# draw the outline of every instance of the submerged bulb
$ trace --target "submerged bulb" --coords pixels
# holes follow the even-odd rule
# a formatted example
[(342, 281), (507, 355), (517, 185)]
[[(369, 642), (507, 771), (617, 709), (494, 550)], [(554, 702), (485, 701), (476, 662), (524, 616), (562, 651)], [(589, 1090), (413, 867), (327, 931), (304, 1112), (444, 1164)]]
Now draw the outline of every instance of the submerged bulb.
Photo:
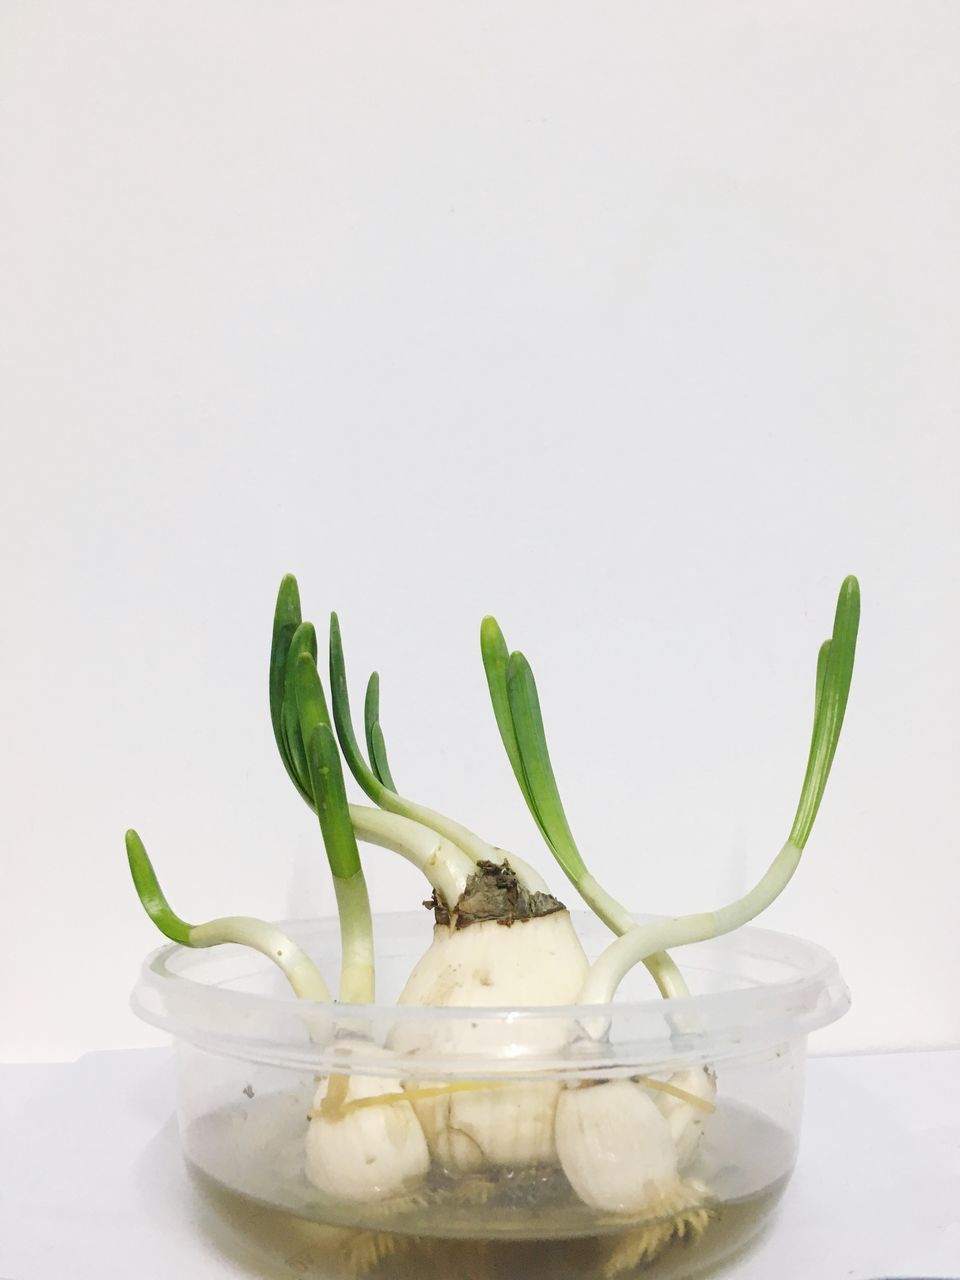
[(564, 1089), (558, 1101), (556, 1119), (556, 1147), (564, 1173), (579, 1198), (590, 1207), (607, 1212), (638, 1212), (669, 1195), (678, 1180), (677, 1152), (667, 1119), (642, 1086), (627, 1080)]
[[(312, 1184), (331, 1199), (349, 1202), (361, 1202), (405, 1194), (417, 1186), (429, 1169), (430, 1155), (421, 1125), (397, 1080), (376, 1077), (335, 1075), (325, 1078), (317, 1088), (306, 1139), (306, 1174)], [(351, 1104), (364, 1099), (376, 1099), (375, 1104), (351, 1109)]]
[[(504, 869), (482, 866), (455, 913), (435, 925), (432, 943), (414, 969), (399, 999), (402, 1005), (472, 1008), (516, 1008), (574, 1004), (585, 979), (589, 963), (567, 912), (555, 899), (534, 903), (543, 913), (479, 917), (469, 913), (488, 892), (487, 911), (510, 905), (515, 888)], [(477, 1086), (418, 1099), (416, 1087), (410, 1094), (436, 1161), (451, 1172), (471, 1172), (487, 1165), (521, 1167), (556, 1164), (555, 1112), (561, 1086), (555, 1081), (506, 1082), (477, 1080)], [(466, 1015), (441, 1025), (397, 1024), (390, 1048), (416, 1056), (477, 1055), (495, 1058), (507, 1069), (513, 1061), (519, 1076), (529, 1059), (555, 1053), (570, 1039), (568, 1021), (472, 1020)], [(421, 1077), (417, 1087), (430, 1084)]]
[(711, 1068), (697, 1066), (675, 1073), (669, 1079), (669, 1084), (709, 1105), (702, 1108), (680, 1097), (664, 1092), (658, 1094), (656, 1104), (668, 1123), (677, 1154), (678, 1169), (683, 1172), (692, 1161), (703, 1130), (704, 1123), (716, 1098), (716, 1076)]

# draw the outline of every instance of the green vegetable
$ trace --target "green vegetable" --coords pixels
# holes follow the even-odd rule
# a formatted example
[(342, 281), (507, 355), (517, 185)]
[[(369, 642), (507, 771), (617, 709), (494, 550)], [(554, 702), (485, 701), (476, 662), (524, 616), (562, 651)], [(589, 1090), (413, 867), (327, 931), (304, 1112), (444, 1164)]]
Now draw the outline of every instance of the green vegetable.
[(126, 832), (126, 846), (129, 866), (136, 890), (147, 913), (163, 934), (175, 942), (191, 947), (202, 948), (228, 943), (243, 945), (257, 950), (280, 968), (297, 996), (309, 1000), (330, 1001), (329, 990), (316, 966), (297, 944), (274, 925), (252, 917), (237, 916), (220, 918), (198, 925), (189, 925), (173, 912), (161, 888), (144, 845), (137, 832), (131, 829)]
[(379, 720), (379, 674), (373, 671), (369, 679), (365, 698), (364, 711), (365, 734), (371, 768), (380, 783), (395, 793), (399, 790), (394, 783), (388, 763), (384, 738)]
[(839, 594), (832, 638), (822, 645), (818, 656), (816, 710), (814, 728), (806, 773), (795, 819), (790, 835), (791, 842), (803, 849), (808, 839), (820, 805), (832, 765), (844, 719), (852, 677), (860, 615), (860, 594), (857, 579), (851, 576), (844, 581)]
[(682, 916), (637, 928), (613, 942), (594, 963), (582, 997), (585, 1003), (605, 1003), (612, 999), (619, 982), (636, 963), (661, 950), (703, 941), (733, 931), (756, 917), (778, 897), (795, 873), (815, 820), (834, 758), (846, 710), (855, 657), (860, 611), (860, 598), (858, 581), (851, 575), (840, 587), (832, 638), (821, 646), (818, 654), (814, 725), (808, 763), (795, 819), (787, 841), (759, 882), (746, 895), (715, 911)]
[(297, 580), (291, 575), (285, 575), (279, 589), (274, 616), (269, 673), (269, 698), (271, 721), (276, 742), (283, 762), (291, 779), (303, 797), (309, 801), (304, 775), (299, 773), (289, 748), (283, 715), (286, 667), (293, 637), (302, 621), (300, 600)]
[[(342, 753), (354, 778), (370, 799), (383, 809), (404, 816), (429, 828), (450, 841), (476, 862), (498, 862), (499, 858), (494, 847), (461, 824), (432, 809), (405, 799), (377, 775), (364, 758), (355, 734), (351, 714), (341, 631), (337, 614), (330, 615), (329, 664), (333, 716)], [(378, 722), (379, 684), (377, 679), (372, 696), (369, 685), (365, 702), (366, 720), (370, 727), (371, 754), (383, 768), (382, 777), (391, 779)], [(521, 859), (511, 856), (510, 863), (529, 889), (540, 890), (545, 888), (542, 878)]]
[(129, 829), (125, 838), (128, 862), (135, 887), (145, 910), (162, 934), (178, 944), (189, 945), (189, 936), (193, 927), (185, 922), (173, 912), (160, 886), (151, 862), (141, 839), (135, 830)]
[[(523, 653), (509, 653), (499, 623), (489, 616), (481, 623), (481, 651), (491, 700), (505, 750), (527, 806), (553, 856), (586, 903), (616, 933), (622, 935), (636, 926), (629, 912), (600, 886), (587, 868), (577, 846), (565, 814), (547, 745), (540, 702), (533, 671)], [(663, 953), (644, 957), (645, 964), (664, 996), (685, 996), (690, 991), (672, 959)]]
[[(316, 812), (338, 897), (343, 937), (342, 998), (368, 1000), (373, 992), (372, 923), (357, 838), (399, 851), (427, 874), (449, 911), (454, 911), (472, 864), (500, 865), (502, 852), (455, 821), (399, 795), (390, 769), (380, 719), (380, 676), (371, 674), (364, 701), (365, 759), (352, 724), (340, 621), (332, 614), (329, 640), (330, 706), (318, 671), (316, 629), (302, 618), (298, 582), (289, 574), (281, 582), (274, 613), (269, 672), (270, 717), (281, 759), (297, 790)], [(848, 702), (860, 616), (858, 581), (848, 576), (839, 591), (832, 636), (818, 650), (813, 728), (801, 793), (789, 838), (763, 877), (748, 894), (721, 909), (641, 927), (591, 876), (569, 825), (548, 750), (538, 689), (530, 664), (521, 652), (510, 653), (496, 619), (485, 618), (481, 627), (481, 651), (494, 714), (511, 768), (531, 815), (559, 866), (598, 916), (620, 935), (595, 963), (583, 999), (609, 999), (624, 973), (639, 960), (647, 965), (665, 995), (684, 995), (687, 989), (666, 949), (736, 929), (768, 906), (790, 880), (810, 836), (834, 760)], [(262, 921), (239, 916), (192, 926), (171, 911), (140, 838), (131, 830), (126, 839), (130, 872), (144, 908), (164, 935), (183, 945), (204, 946), (230, 940), (257, 947), (288, 970), (293, 962), (299, 986), (316, 992), (323, 981), (293, 944)], [(383, 812), (349, 804), (341, 762), (341, 752), (358, 784)], [(538, 874), (511, 853), (509, 863), (527, 895), (547, 888)]]

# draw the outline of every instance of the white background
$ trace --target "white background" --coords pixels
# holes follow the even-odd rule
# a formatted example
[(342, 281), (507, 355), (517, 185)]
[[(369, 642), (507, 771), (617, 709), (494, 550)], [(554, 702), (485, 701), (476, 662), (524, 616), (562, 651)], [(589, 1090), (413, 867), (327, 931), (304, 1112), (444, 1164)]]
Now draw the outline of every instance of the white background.
[[(830, 789), (797, 879), (765, 922), (819, 939), (837, 954), (855, 995), (854, 1012), (816, 1041), (819, 1049), (958, 1045), (960, 522), (957, 503), (960, 10), (952, 3), (644, 3), (639, 0), (359, 0), (355, 3), (7, 3), (0, 6), (0, 345), (2, 349), (2, 892), (0, 1053), (7, 1058), (69, 1058), (87, 1049), (153, 1042), (125, 1007), (140, 958), (157, 940), (127, 881), (122, 832), (139, 827), (176, 909), (192, 920), (230, 912), (302, 916), (332, 907), (318, 833), (275, 757), (265, 699), (270, 617), (280, 574), (297, 571), (309, 616), (340, 610), (357, 697), (376, 664), (394, 770), (404, 790), (546, 864), (498, 743), (477, 652), (478, 619), (491, 610), (535, 665), (569, 818), (598, 877), (636, 909), (675, 912), (715, 907), (756, 880), (788, 831), (807, 749), (815, 656), (844, 573), (859, 574), (865, 603), (855, 687)], [(413, 906), (422, 890), (413, 872), (372, 851), (368, 867), (377, 907)]]

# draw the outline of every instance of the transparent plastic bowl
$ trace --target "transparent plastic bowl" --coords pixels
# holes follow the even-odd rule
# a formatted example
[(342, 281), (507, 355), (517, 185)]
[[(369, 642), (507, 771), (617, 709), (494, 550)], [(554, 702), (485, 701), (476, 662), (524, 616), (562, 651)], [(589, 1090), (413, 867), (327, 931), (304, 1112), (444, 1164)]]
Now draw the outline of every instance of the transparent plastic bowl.
[[(347, 1280), (356, 1277), (504, 1277), (629, 1280), (641, 1274), (661, 1280), (700, 1275), (741, 1248), (761, 1227), (780, 1198), (795, 1164), (801, 1118), (807, 1035), (845, 1013), (850, 998), (833, 959), (824, 949), (793, 937), (753, 928), (676, 952), (693, 996), (668, 1002), (659, 998), (642, 966), (628, 976), (612, 1005), (568, 1008), (481, 1009), (396, 1007), (397, 994), (431, 939), (431, 919), (426, 913), (379, 916), (375, 922), (378, 963), (378, 1002), (371, 1006), (324, 1005), (293, 999), (278, 972), (260, 955), (234, 946), (199, 952), (170, 945), (148, 956), (132, 1000), (137, 1015), (177, 1039), (179, 1129), (186, 1159), (223, 1216), (261, 1236), (264, 1250), (282, 1258), (288, 1274)], [(422, 1185), (411, 1193), (347, 1202), (318, 1192), (305, 1175), (305, 1140), (318, 1079), (333, 1073), (396, 1080), (407, 1090), (451, 1088), (449, 1096), (504, 1100), (521, 1085), (542, 1101), (586, 1082), (643, 1078), (654, 1083), (702, 1063), (715, 1069), (718, 1093), (685, 1176), (708, 1189), (703, 1211), (601, 1212), (581, 1202), (555, 1161), (450, 1173), (435, 1155)], [(340, 945), (336, 919), (285, 924), (331, 980), (337, 973)], [(573, 915), (588, 955), (597, 955), (611, 936), (591, 915)]]

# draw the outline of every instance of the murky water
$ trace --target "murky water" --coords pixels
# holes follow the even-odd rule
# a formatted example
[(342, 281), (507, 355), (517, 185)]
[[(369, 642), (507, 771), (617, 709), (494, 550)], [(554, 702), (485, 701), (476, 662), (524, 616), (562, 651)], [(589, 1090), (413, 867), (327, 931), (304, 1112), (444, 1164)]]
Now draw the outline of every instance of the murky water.
[(455, 1178), (434, 1171), (420, 1193), (401, 1201), (346, 1205), (322, 1199), (301, 1171), (305, 1108), (298, 1095), (282, 1094), (256, 1100), (234, 1111), (207, 1116), (188, 1127), (185, 1143), (205, 1201), (243, 1251), (269, 1265), (269, 1276), (332, 1280), (512, 1280), (670, 1280), (702, 1275), (743, 1246), (760, 1228), (781, 1195), (792, 1165), (793, 1147), (789, 1137), (759, 1114), (732, 1103), (721, 1104), (709, 1121), (691, 1175), (709, 1187), (710, 1198), (682, 1209), (639, 1218), (598, 1213), (579, 1201), (558, 1169), (529, 1170)]

